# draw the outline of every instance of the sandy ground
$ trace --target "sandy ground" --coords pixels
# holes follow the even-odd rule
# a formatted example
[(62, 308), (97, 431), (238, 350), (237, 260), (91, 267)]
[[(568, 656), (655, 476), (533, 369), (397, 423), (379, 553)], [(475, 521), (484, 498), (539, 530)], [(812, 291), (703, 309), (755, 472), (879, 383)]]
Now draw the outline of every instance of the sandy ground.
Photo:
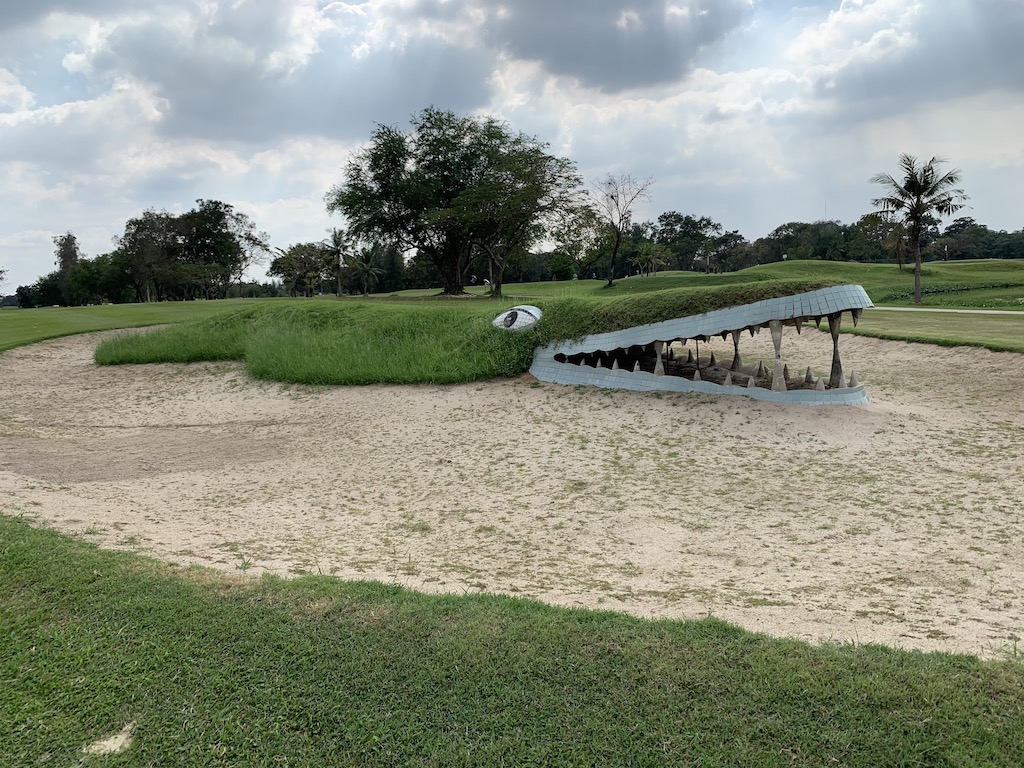
[[(252, 381), (237, 364), (95, 367), (90, 358), (99, 334), (38, 344), (0, 355), (0, 511), (51, 525), (96, 543), (235, 572), (322, 573), (397, 583), (429, 592), (499, 592), (565, 605), (611, 609), (648, 617), (719, 617), (752, 630), (816, 641), (860, 642), (997, 656), (1012, 649), (1024, 630), (1024, 356), (843, 337), (844, 363), (867, 385), (873, 403), (860, 407), (787, 407), (735, 398), (612, 391), (505, 380), (462, 386), (308, 388)], [(785, 337), (783, 358), (797, 371), (809, 364), (827, 375), (831, 339), (809, 332)], [(765, 333), (742, 346), (745, 360), (773, 357)]]

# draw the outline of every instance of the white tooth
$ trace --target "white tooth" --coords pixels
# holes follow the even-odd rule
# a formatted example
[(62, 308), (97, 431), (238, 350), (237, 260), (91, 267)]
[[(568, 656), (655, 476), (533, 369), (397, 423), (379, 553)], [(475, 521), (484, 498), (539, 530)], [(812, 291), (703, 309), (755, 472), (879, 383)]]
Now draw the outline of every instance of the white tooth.
[(732, 381), (731, 372), (727, 371), (725, 378), (723, 382), (723, 386), (732, 386)]
[(844, 375), (841, 374), (839, 378), (838, 388), (841, 389), (847, 388), (847, 383)]
[(619, 370), (618, 358), (614, 358), (612, 363), (611, 370)]
[(746, 387), (749, 388), (754, 388), (756, 387), (756, 383), (754, 377), (750, 376), (748, 376)]
[(771, 382), (771, 387), (772, 391), (781, 392), (787, 391), (786, 379), (784, 375), (780, 375), (778, 366), (772, 371)]
[(818, 377), (815, 381), (814, 389), (818, 391), (825, 391), (825, 384), (822, 378)]
[(855, 388), (859, 386), (859, 382), (854, 371), (851, 372), (848, 384), (849, 388)]
[(634, 373), (641, 372), (641, 369), (639, 360), (634, 364), (633, 371)]
[(814, 378), (811, 367), (808, 366), (804, 378), (804, 382), (808, 384), (814, 384)]
[(692, 380), (694, 381), (698, 381), (702, 380), (701, 378), (700, 371), (699, 367), (695, 369), (694, 375)]

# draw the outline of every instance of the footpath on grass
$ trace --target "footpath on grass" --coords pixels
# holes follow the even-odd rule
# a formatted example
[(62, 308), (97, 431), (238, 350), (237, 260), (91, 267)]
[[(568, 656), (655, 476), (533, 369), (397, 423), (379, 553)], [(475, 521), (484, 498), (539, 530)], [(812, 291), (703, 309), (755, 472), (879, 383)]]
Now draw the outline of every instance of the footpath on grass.
[(905, 307), (885, 306), (875, 305), (873, 309), (890, 311), (917, 312), (951, 313), (968, 314), (1003, 315), (1011, 315), (1024, 316), (1024, 310), (1002, 310), (980, 309), (944, 308), (922, 307)]

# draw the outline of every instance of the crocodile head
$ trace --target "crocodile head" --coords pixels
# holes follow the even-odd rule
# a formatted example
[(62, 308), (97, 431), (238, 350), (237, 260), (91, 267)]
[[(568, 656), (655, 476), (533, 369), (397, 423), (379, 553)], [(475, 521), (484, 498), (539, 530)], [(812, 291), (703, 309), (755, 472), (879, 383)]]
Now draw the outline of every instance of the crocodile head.
[[(675, 318), (548, 342), (536, 348), (530, 372), (539, 380), (563, 384), (583, 384), (635, 390), (657, 390), (743, 396), (775, 402), (814, 405), (837, 404), (862, 404), (868, 402), (866, 391), (853, 374), (845, 376), (839, 352), (839, 333), (844, 311), (850, 313), (855, 326), (863, 309), (874, 306), (860, 285), (829, 285), (787, 294), (784, 287), (763, 287), (755, 295), (764, 297), (747, 303), (727, 305), (687, 315), (685, 295), (678, 300)], [(828, 376), (813, 376), (811, 368), (792, 376), (782, 357), (782, 327), (795, 326), (798, 333), (806, 322), (820, 325), (824, 319), (832, 336), (833, 353)], [(771, 333), (775, 356), (770, 369), (759, 360), (756, 365), (744, 365), (740, 345), (744, 332), (754, 335), (764, 329)], [(732, 354), (720, 360), (700, 347), (714, 337), (732, 341)], [(728, 302), (729, 290), (723, 291), (723, 299)], [(708, 306), (706, 298), (700, 308)]]

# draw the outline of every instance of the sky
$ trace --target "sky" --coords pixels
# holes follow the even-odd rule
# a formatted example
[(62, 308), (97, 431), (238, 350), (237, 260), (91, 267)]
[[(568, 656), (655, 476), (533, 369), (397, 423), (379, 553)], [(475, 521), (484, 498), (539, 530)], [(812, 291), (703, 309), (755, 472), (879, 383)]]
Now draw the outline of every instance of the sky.
[(0, 292), (9, 292), (55, 269), (52, 237), (71, 230), (87, 257), (109, 252), (128, 219), (149, 208), (177, 213), (190, 210), (199, 198), (220, 200), (249, 215), (276, 248), (321, 239), (345, 220), (327, 214), (323, 195), (343, 179), (342, 167), (378, 124), (405, 127), (427, 105), (473, 115), (494, 115), (574, 161), (591, 184), (610, 173), (652, 179), (649, 198), (636, 211), (635, 220), (654, 220), (665, 211), (709, 217), (753, 241), (786, 222), (831, 219), (854, 223), (882, 191), (868, 181), (876, 172), (896, 173), (900, 154), (944, 158), (962, 173), (971, 208), (963, 213), (996, 230), (1020, 231), (1024, 221), (1024, 0), (351, 0), (35, 0), (0, 4), (0, 266), (10, 273)]

